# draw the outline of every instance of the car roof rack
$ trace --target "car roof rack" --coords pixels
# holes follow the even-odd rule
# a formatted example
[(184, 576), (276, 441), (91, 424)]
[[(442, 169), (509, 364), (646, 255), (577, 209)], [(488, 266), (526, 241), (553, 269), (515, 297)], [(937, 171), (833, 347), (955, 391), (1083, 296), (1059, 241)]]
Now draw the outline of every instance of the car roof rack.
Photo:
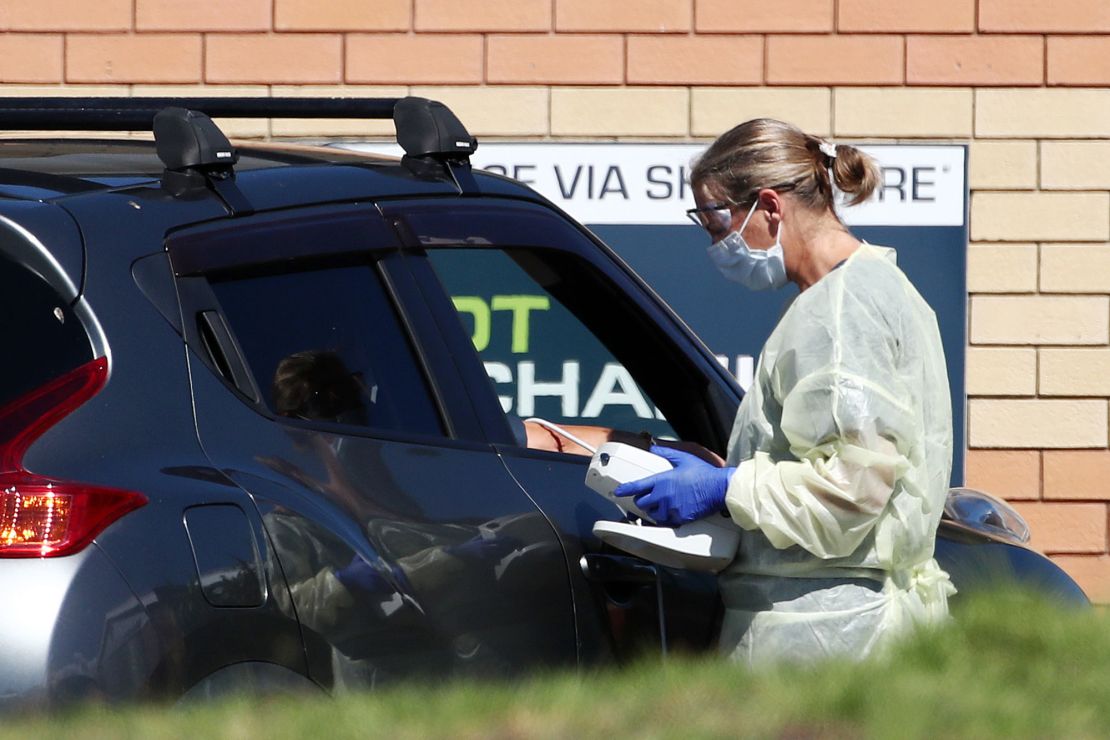
[(158, 155), (165, 167), (161, 183), (174, 195), (185, 196), (199, 187), (213, 187), (236, 211), (247, 210), (232, 183), (237, 153), (222, 131), (209, 118), (263, 118), (392, 119), (397, 129), (397, 142), (405, 152), (404, 161), (415, 172), (423, 176), (447, 176), (458, 184), (452, 164), (470, 164), (470, 157), (477, 149), (477, 141), (448, 107), (439, 101), (413, 97), (399, 98), (0, 98), (0, 130), (45, 131), (152, 131)]
[(189, 97), (20, 97), (0, 98), (0, 130), (153, 131), (158, 155), (166, 167), (166, 180), (175, 182), (171, 190), (177, 190), (201, 176), (209, 181), (233, 178), (236, 153), (224, 134), (209, 117), (264, 118), (324, 118), (393, 119), (397, 130), (397, 140), (413, 166), (424, 171), (451, 171), (449, 164), (467, 164), (478, 143), (446, 105), (429, 99), (412, 96), (397, 98)]
[(441, 102), (412, 96), (400, 98), (301, 98), (279, 97), (60, 97), (56, 98), (24, 97), (0, 98), (0, 130), (63, 130), (128, 131), (152, 130), (154, 116), (164, 108), (176, 107), (200, 112), (212, 117), (261, 118), (329, 118), (394, 119), (398, 132), (398, 142), (409, 156), (426, 156), (464, 158), (476, 151), (477, 143), (450, 109)]

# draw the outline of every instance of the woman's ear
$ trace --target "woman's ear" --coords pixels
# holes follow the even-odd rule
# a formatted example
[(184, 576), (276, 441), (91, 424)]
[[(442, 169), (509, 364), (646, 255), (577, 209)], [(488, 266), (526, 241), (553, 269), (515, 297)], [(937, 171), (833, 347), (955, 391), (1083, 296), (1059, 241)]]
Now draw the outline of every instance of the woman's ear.
[(758, 196), (761, 209), (765, 211), (768, 217), (777, 217), (781, 220), (784, 201), (782, 194), (770, 188), (764, 188), (759, 191)]

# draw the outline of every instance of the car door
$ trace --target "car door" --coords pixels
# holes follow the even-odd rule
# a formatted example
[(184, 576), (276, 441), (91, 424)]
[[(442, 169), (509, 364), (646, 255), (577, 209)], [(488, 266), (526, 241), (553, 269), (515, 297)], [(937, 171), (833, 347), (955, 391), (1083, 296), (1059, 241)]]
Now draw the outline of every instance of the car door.
[(579, 566), (573, 580), (580, 634), (591, 636), (597, 658), (605, 641), (621, 655), (634, 654), (663, 640), (699, 648), (712, 643), (719, 609), (714, 576), (661, 568), (605, 548), (591, 532), (594, 521), (621, 519), (621, 510), (584, 486), (587, 457), (528, 449), (511, 429), (527, 417), (541, 417), (557, 424), (595, 425), (696, 442), (723, 454), (740, 393), (712, 357), (682, 325), (657, 302), (619, 260), (564, 217), (540, 205), (489, 198), (452, 207), (428, 201), (383, 204), (383, 210), (413, 247), (406, 254), (448, 341), (506, 467), (555, 523), (569, 560)]
[(311, 676), (325, 686), (372, 685), (400, 675), (502, 672), (575, 661), (578, 653), (565, 558), (551, 524), (508, 474), (477, 421), (469, 399), (401, 255), (393, 231), (370, 206), (350, 205), (265, 215), (184, 231), (168, 241), (182, 303), (199, 439), (214, 464), (254, 496), (282, 567), (303, 632)]

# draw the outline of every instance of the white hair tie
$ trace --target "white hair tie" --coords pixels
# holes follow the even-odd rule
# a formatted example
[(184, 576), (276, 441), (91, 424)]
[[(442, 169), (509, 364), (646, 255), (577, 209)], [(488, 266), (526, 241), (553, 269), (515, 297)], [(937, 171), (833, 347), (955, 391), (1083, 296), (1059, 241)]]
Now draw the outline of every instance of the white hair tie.
[(823, 140), (819, 145), (819, 148), (822, 153), (831, 159), (835, 159), (837, 156), (837, 145), (831, 143)]

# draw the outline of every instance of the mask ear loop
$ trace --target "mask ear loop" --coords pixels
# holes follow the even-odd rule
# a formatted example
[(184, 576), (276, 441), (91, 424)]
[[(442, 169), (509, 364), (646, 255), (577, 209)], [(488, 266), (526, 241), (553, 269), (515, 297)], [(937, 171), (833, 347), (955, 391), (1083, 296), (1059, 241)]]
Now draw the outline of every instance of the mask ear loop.
[(753, 204), (741, 225), (736, 231), (735, 233), (739, 234), (743, 233), (759, 205), (758, 196), (757, 199)]

